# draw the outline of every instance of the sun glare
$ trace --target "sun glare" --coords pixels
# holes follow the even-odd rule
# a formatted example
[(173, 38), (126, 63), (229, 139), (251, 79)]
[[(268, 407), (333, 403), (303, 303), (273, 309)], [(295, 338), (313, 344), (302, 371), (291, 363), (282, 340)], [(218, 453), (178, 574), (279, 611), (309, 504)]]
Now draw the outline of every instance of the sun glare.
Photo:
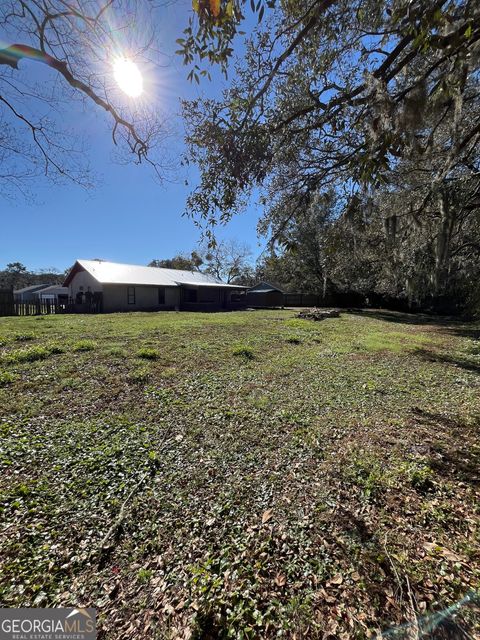
[(143, 90), (143, 79), (140, 70), (134, 62), (125, 58), (118, 58), (114, 64), (114, 77), (121, 90), (129, 96), (133, 98), (140, 96)]

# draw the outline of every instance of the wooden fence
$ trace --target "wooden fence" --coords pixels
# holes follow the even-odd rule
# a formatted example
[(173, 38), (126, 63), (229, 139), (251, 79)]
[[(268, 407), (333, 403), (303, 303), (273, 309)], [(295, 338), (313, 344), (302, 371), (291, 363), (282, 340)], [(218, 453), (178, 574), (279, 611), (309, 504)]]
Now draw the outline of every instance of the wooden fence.
[(12, 287), (7, 289), (0, 289), (0, 316), (5, 316), (16, 315), (14, 305), (14, 300), (13, 291)]
[(52, 300), (37, 300), (29, 302), (20, 302), (15, 300), (12, 288), (7, 289), (0, 289), (0, 316), (33, 316), (64, 313), (70, 313), (74, 311), (74, 304), (70, 301), (66, 301), (60, 302)]
[(32, 316), (67, 313), (72, 311), (72, 305), (64, 303), (60, 303), (55, 301), (45, 300), (47, 301), (21, 302), (14, 302), (14, 309), (15, 313), (11, 315), (24, 316)]
[(56, 303), (51, 301), (41, 302), (17, 302), (15, 301), (13, 305), (13, 311), (5, 314), (0, 306), (0, 316), (4, 315), (25, 316), (33, 316), (54, 314), (69, 313), (74, 312), (70, 305)]
[(285, 293), (284, 296), (284, 306), (289, 307), (304, 307), (321, 306), (325, 304), (325, 300), (319, 295), (314, 294), (296, 293)]

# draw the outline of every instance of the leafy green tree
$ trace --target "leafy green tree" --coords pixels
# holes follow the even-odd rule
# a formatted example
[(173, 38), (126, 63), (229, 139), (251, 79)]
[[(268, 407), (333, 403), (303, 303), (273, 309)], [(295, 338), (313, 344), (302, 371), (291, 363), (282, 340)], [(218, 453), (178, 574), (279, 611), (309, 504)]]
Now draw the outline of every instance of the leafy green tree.
[[(337, 208), (337, 199), (333, 189), (313, 194), (308, 204), (301, 207), (301, 203), (297, 204), (288, 199), (280, 200), (268, 212), (260, 227), (266, 233), (271, 232), (275, 244), (281, 251), (273, 260), (275, 254), (268, 256), (264, 267), (270, 264), (270, 268), (281, 265), (281, 274), (275, 281), (281, 282), (286, 290), (321, 294), (325, 297), (327, 293), (332, 249), (330, 245), (332, 224), (338, 215)], [(262, 279), (269, 280), (266, 274)]]
[[(247, 198), (259, 187), (265, 212), (259, 228), (278, 249), (270, 262), (299, 286), (334, 291), (353, 291), (427, 306), (456, 295), (462, 305), (478, 291), (478, 245), (480, 104), (478, 78), (478, 41), (480, 37), (480, 7), (474, 2), (380, 1), (313, 0), (309, 3), (271, 3), (258, 29), (247, 38), (246, 51), (221, 99), (186, 102), (183, 107), (188, 128), (189, 160), (199, 165), (201, 180), (186, 206), (208, 225), (226, 221), (242, 209)], [(239, 11), (227, 16), (225, 2), (219, 2), (220, 12), (212, 16), (212, 6), (201, 6), (195, 36), (200, 43), (221, 42), (225, 46), (219, 63), (228, 69), (230, 54), (225, 44), (245, 18), (243, 1), (235, 4)], [(324, 193), (332, 193), (335, 204), (329, 219), (316, 219), (315, 204)], [(189, 63), (201, 52), (191, 45)], [(225, 21), (236, 23), (229, 34)]]
[[(228, 88), (221, 100), (196, 100), (183, 104), (188, 131), (189, 160), (199, 165), (202, 181), (189, 200), (187, 208), (208, 223), (227, 220), (241, 208), (255, 186), (264, 187), (267, 206), (275, 206), (278, 199), (289, 198), (296, 207), (304, 208), (313, 194), (327, 186), (336, 188), (346, 203), (355, 194), (384, 183), (393, 167), (416, 149), (428, 154), (438, 127), (448, 125), (451, 131), (451, 146), (438, 173), (439, 179), (450, 171), (452, 161), (470, 156), (480, 134), (480, 118), (465, 118), (478, 64), (477, 40), (480, 36), (480, 10), (477, 2), (432, 2), (425, 0), (388, 2), (377, 0), (314, 0), (310, 2), (275, 2), (256, 32), (248, 38), (244, 59), (238, 62)], [(219, 2), (214, 12), (211, 5), (199, 5), (198, 27), (194, 34), (203, 46), (216, 42), (224, 53), (220, 63), (228, 65), (230, 53), (226, 45), (243, 19), (243, 2), (235, 2), (233, 13), (227, 13), (228, 2)], [(193, 41), (185, 44), (184, 54), (187, 64), (202, 54)]]
[(170, 259), (156, 259), (151, 261), (147, 266), (155, 267), (186, 270), (191, 271), (198, 271), (203, 263), (203, 259), (198, 252), (192, 251), (190, 255), (179, 254)]

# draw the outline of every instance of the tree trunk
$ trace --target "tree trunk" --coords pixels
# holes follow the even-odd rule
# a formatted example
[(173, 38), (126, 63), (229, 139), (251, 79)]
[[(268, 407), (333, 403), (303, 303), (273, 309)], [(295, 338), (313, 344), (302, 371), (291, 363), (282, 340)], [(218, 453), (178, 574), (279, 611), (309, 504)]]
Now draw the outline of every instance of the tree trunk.
[(451, 241), (455, 217), (449, 206), (448, 197), (444, 189), (440, 190), (439, 199), (440, 223), (436, 241), (435, 269), (434, 280), (435, 294), (438, 294), (445, 290), (447, 284), (451, 249)]

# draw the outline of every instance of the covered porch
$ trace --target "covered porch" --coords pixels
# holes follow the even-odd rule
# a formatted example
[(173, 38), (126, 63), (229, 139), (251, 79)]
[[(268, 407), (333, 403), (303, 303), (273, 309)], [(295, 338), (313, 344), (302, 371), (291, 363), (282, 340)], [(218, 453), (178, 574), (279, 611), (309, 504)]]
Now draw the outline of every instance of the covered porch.
[(241, 309), (246, 307), (246, 287), (235, 285), (218, 284), (218, 285), (191, 283), (181, 283), (180, 290), (179, 309), (185, 311), (203, 311), (207, 312), (224, 310)]

